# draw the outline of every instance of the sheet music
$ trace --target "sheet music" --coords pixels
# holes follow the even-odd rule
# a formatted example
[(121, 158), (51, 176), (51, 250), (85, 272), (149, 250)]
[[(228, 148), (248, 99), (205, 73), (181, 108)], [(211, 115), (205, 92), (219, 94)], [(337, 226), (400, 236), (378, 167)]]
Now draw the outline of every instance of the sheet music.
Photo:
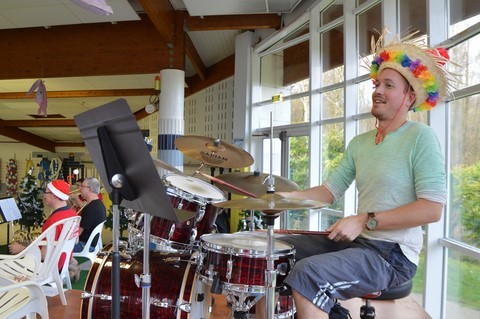
[(0, 199), (0, 210), (3, 216), (2, 216), (6, 222), (17, 220), (22, 218), (22, 216), (16, 203), (13, 197), (8, 197), (10, 198), (6, 198)]

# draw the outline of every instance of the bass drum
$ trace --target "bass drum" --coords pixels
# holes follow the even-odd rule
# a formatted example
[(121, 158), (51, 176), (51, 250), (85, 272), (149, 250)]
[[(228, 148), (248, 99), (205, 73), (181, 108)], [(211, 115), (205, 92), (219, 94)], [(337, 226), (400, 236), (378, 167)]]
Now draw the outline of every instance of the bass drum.
[[(191, 254), (166, 254), (150, 251), (150, 272), (152, 280), (150, 291), (150, 318), (169, 319), (189, 319), (210, 318), (212, 302), (211, 294), (207, 292), (206, 285), (196, 278), (193, 259), (196, 257)], [(92, 265), (86, 281), (81, 304), (81, 318), (86, 319), (111, 318), (111, 283), (112, 263), (111, 254), (107, 253), (105, 257), (98, 257)], [(136, 274), (139, 278), (143, 272), (143, 250), (139, 250), (130, 260), (124, 260), (120, 262), (120, 317), (129, 319), (136, 318), (142, 318), (142, 289), (137, 286), (135, 282)]]

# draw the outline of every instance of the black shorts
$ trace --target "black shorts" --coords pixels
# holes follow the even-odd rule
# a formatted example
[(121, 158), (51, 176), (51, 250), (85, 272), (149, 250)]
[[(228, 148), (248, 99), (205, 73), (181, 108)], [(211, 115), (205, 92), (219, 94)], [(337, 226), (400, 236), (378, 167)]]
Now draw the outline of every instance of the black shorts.
[(375, 240), (371, 240), (360, 237), (352, 242), (335, 242), (322, 235), (293, 235), (281, 237), (282, 241), (292, 244), (295, 248), (297, 262), (288, 275), (284, 282), (309, 300), (319, 308), (328, 313), (333, 305), (335, 299), (345, 300), (362, 296), (404, 283), (413, 277), (416, 271), (416, 265), (406, 258), (397, 243)]

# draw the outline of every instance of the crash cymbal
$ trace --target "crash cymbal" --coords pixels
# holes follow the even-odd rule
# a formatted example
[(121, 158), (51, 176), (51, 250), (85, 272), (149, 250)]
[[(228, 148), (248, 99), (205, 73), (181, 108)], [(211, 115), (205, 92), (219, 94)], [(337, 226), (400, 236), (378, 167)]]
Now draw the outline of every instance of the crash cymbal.
[(286, 198), (278, 194), (265, 194), (260, 197), (256, 198), (233, 199), (233, 200), (215, 203), (213, 205), (218, 207), (236, 209), (257, 210), (269, 214), (275, 214), (282, 211), (287, 210), (308, 209), (319, 208), (327, 206), (329, 204), (316, 201), (292, 198)]
[[(215, 177), (221, 182), (214, 181), (217, 187), (227, 192), (228, 192), (240, 195), (246, 195), (237, 189), (242, 189), (254, 194), (259, 197), (267, 193), (269, 174), (257, 172), (232, 172), (234, 173), (223, 174)], [(274, 179), (275, 192), (287, 192), (299, 190), (299, 186), (294, 182), (284, 177), (273, 175)], [(233, 185), (236, 189), (229, 186)], [(222, 181), (226, 183), (221, 183)]]
[(201, 161), (202, 163), (214, 166), (226, 168), (240, 168), (252, 165), (254, 161), (252, 156), (244, 150), (233, 145), (220, 140), (221, 139), (213, 139), (208, 137), (196, 136), (183, 136), (175, 139), (175, 145), (183, 154), (191, 158)]
[(164, 169), (170, 172), (175, 173), (182, 175), (184, 175), (184, 173), (175, 167), (159, 159), (152, 156), (152, 159), (154, 164), (156, 168)]

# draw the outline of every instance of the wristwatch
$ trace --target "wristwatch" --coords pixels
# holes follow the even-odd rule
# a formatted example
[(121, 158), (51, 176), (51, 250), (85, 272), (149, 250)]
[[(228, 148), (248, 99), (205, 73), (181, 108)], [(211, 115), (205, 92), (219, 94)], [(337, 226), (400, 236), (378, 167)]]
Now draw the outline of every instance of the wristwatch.
[(377, 228), (378, 224), (378, 222), (376, 218), (375, 217), (375, 213), (373, 212), (368, 212), (368, 219), (366, 223), (366, 228), (371, 231), (375, 230)]

